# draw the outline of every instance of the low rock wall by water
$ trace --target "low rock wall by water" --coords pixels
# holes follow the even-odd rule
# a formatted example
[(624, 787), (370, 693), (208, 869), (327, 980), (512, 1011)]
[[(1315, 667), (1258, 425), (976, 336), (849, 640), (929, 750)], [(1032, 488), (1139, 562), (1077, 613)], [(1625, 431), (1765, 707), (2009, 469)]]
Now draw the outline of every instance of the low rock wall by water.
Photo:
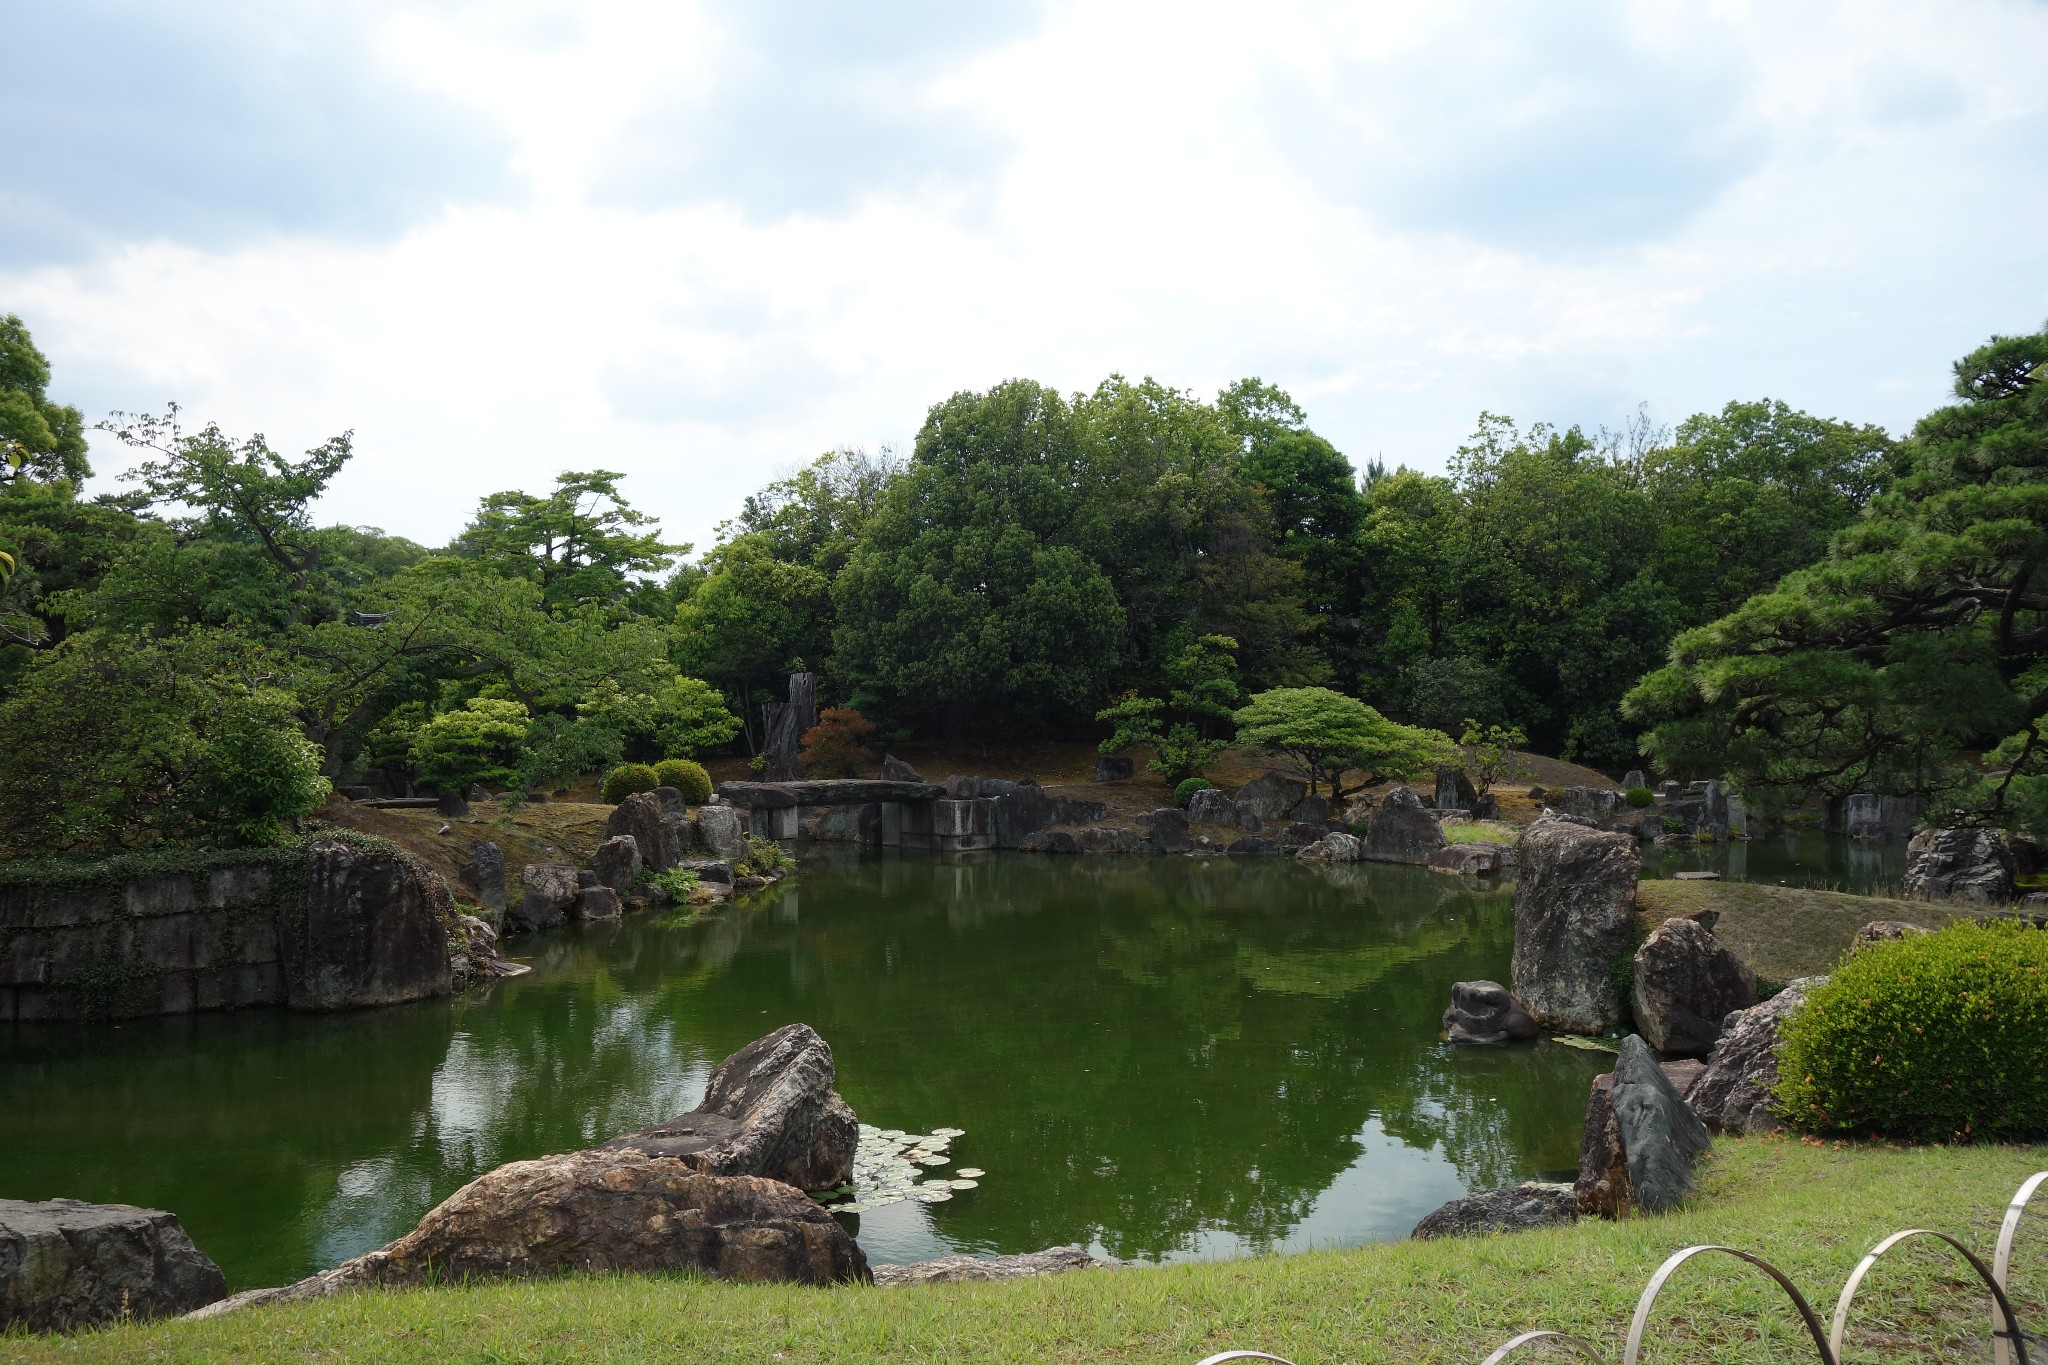
[(448, 993), (454, 988), (449, 937), (455, 931), (452, 902), (431, 871), (393, 853), (321, 838), (296, 848), (192, 858), (192, 865), (169, 870), (116, 861), (91, 867), (33, 869), (0, 879), (0, 1022), (134, 1017), (264, 1005), (320, 1010), (392, 1003)]

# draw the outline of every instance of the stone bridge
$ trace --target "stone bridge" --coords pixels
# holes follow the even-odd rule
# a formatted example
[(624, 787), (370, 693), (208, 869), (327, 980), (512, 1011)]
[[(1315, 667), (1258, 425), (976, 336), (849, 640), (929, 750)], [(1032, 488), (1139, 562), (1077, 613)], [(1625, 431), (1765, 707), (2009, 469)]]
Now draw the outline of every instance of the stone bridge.
[(915, 781), (849, 779), (778, 782), (735, 781), (719, 784), (719, 795), (743, 813), (750, 834), (780, 841), (800, 839), (947, 852), (1018, 847), (1024, 837), (1052, 826), (1090, 823), (1106, 818), (1106, 808), (1099, 802), (1048, 796), (1036, 783), (955, 777), (945, 786)]

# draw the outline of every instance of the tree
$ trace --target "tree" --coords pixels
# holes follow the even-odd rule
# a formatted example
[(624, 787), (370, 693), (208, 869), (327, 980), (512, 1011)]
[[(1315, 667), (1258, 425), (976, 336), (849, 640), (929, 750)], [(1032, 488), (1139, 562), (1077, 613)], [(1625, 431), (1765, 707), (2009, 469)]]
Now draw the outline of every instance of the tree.
[(553, 492), (542, 498), (514, 490), (492, 494), (484, 498), (474, 519), (449, 548), (456, 555), (477, 560), (498, 575), (537, 583), (547, 610), (560, 614), (579, 606), (623, 606), (631, 596), (635, 577), (659, 573), (690, 547), (664, 543), (652, 528), (657, 519), (632, 507), (618, 491), (619, 472), (598, 470), (558, 474)]
[(458, 708), (433, 716), (414, 731), (409, 753), (423, 780), (447, 791), (466, 793), (474, 783), (501, 788), (514, 781), (521, 752), (526, 745), (532, 717), (525, 705), (509, 699), (474, 697)]
[(614, 679), (601, 679), (577, 708), (580, 716), (607, 726), (651, 755), (663, 757), (691, 756), (733, 739), (741, 727), (715, 689), (699, 679), (682, 675), (667, 666), (642, 690), (629, 690)]
[[(1748, 798), (1765, 807), (1811, 793), (1839, 795), (1862, 790), (1936, 797), (1943, 819), (1978, 819), (2048, 828), (2048, 666), (2048, 593), (2041, 590), (2041, 566), (2048, 561), (2048, 331), (2020, 337), (1998, 337), (1956, 363), (1955, 402), (1921, 419), (1906, 447), (1901, 474), (1861, 517), (1836, 533), (1824, 561), (1788, 576), (1720, 619), (1678, 637), (1667, 665), (1645, 677), (1624, 702), (1629, 717), (1650, 727), (1642, 746), (1668, 772), (1727, 773)], [(1989, 748), (1985, 772), (1970, 755)]]
[(806, 769), (819, 777), (840, 778), (858, 777), (868, 767), (873, 755), (875, 726), (855, 708), (826, 708), (819, 713), (819, 722), (801, 735), (800, 758)]
[(674, 649), (680, 666), (725, 690), (736, 701), (741, 717), (755, 716), (754, 694), (762, 690), (779, 691), (783, 679), (803, 660), (824, 660), (830, 652), (833, 620), (832, 583), (828, 573), (808, 563), (778, 558), (769, 536), (751, 531), (720, 545), (706, 557), (706, 574), (675, 610)]
[[(1204, 734), (1204, 729), (1232, 719), (1231, 705), (1241, 696), (1236, 680), (1236, 642), (1227, 636), (1205, 635), (1180, 650), (1168, 668), (1170, 689), (1167, 699), (1141, 697), (1133, 690), (1097, 714), (1096, 720), (1113, 722), (1113, 734), (1099, 745), (1100, 752), (1112, 755), (1144, 744), (1155, 751), (1148, 767), (1174, 785), (1200, 775), (1230, 741)], [(1162, 713), (1172, 721), (1162, 729)]]
[(64, 481), (76, 489), (91, 475), (82, 417), (77, 408), (52, 403), (45, 395), (52, 372), (19, 315), (0, 316), (0, 484), (28, 477), (45, 482)]
[(1517, 750), (1527, 744), (1527, 735), (1517, 726), (1483, 725), (1476, 720), (1467, 718), (1458, 742), (1464, 751), (1477, 796), (1485, 796), (1497, 782), (1522, 776), (1528, 771)]
[[(1287, 757), (1309, 782), (1311, 795), (1326, 781), (1334, 802), (1378, 781), (1419, 776), (1458, 760), (1455, 748), (1442, 733), (1396, 724), (1357, 699), (1320, 687), (1274, 689), (1254, 695), (1247, 706), (1235, 712), (1239, 740)], [(1341, 783), (1345, 773), (1364, 769), (1365, 780), (1347, 788)]]

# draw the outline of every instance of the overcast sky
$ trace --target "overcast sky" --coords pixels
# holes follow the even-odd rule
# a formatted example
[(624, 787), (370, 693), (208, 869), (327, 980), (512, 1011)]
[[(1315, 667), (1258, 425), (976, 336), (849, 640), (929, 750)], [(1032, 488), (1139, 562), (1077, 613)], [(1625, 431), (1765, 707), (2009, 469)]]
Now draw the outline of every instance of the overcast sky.
[[(7, 73), (0, 86), (0, 310), (21, 313), (56, 368), (52, 396), (98, 415), (167, 404), (294, 452), (353, 428), (357, 453), (321, 513), (439, 544), (491, 489), (543, 487), (563, 467), (625, 470), (628, 494), (701, 550), (748, 490), (838, 443), (909, 445), (930, 403), (1016, 375), (1078, 390), (1120, 371), (1203, 393), (1250, 373), (1284, 385), (1348, 456), (1439, 470), (1483, 409), (1564, 424), (1619, 425), (1640, 401), (1662, 422), (1760, 395), (1901, 432), (1945, 395), (1951, 361), (1993, 333), (2038, 329), (2048, 314), (2048, 5), (2039, 0), (1349, 5), (789, 0), (639, 3), (0, 0)], [(102, 487), (122, 458), (96, 442)]]

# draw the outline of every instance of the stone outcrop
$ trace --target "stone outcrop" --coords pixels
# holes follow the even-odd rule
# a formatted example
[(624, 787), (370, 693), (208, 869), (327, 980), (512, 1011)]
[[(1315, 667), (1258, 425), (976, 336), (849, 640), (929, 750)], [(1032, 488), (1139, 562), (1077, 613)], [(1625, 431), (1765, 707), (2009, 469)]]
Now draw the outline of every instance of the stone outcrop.
[[(1069, 836), (1079, 852), (1093, 854), (1136, 854), (1156, 851), (1147, 831), (1118, 826), (1095, 826), (1075, 831)], [(1044, 831), (1027, 837), (1048, 839), (1065, 831)]]
[(1404, 786), (1396, 786), (1375, 807), (1365, 826), (1361, 854), (1365, 860), (1426, 865), (1445, 844), (1438, 821), (1412, 790)]
[(1853, 937), (1848, 951), (1852, 954), (1874, 944), (1897, 941), (1926, 934), (1930, 931), (1923, 927), (1904, 921), (1883, 920), (1868, 922), (1860, 928)]
[(1080, 1246), (1068, 1245), (1030, 1253), (993, 1257), (951, 1256), (923, 1262), (873, 1268), (873, 1283), (879, 1287), (974, 1281), (986, 1282), (1047, 1275), (1095, 1267), (1101, 1264)]
[(1770, 999), (1741, 1011), (1727, 1021), (1704, 1066), (1684, 1093), (1687, 1103), (1711, 1131), (1735, 1135), (1756, 1135), (1777, 1130), (1781, 1125), (1773, 1111), (1773, 1091), (1780, 1078), (1776, 1061), (1784, 1024), (1803, 1006), (1808, 992), (1825, 981), (1825, 977), (1796, 979)]
[(1840, 810), (1840, 830), (1850, 838), (1873, 840), (1908, 839), (1913, 835), (1919, 805), (1915, 798), (1856, 793), (1842, 799)]
[(924, 784), (925, 780), (911, 764), (892, 755), (885, 755), (880, 768), (880, 779), (887, 781), (898, 781)]
[(1045, 830), (1025, 835), (1016, 846), (1024, 851), (1060, 854), (1078, 854), (1083, 851), (1076, 834), (1065, 830)]
[(614, 808), (606, 822), (607, 838), (633, 838), (641, 864), (653, 871), (666, 871), (689, 852), (689, 827), (686, 819), (670, 812), (657, 791), (630, 794)]
[(1493, 875), (1512, 867), (1514, 850), (1510, 846), (1490, 841), (1469, 841), (1444, 846), (1433, 855), (1427, 865), (1432, 870), (1457, 875)]
[(640, 875), (643, 866), (636, 835), (612, 835), (598, 846), (591, 857), (591, 869), (601, 884), (615, 891), (622, 891), (632, 886)]
[(1656, 1214), (1676, 1208), (1690, 1189), (1695, 1166), (1711, 1142), (1707, 1131), (1640, 1036), (1624, 1038), (1613, 1073), (1595, 1080), (1589, 1098), (1575, 1192), (1580, 1213), (1617, 1217), (1634, 1207)]
[(496, 842), (480, 841), (473, 846), (458, 874), (459, 882), (474, 895), (485, 912), (482, 917), (495, 926), (501, 925), (506, 906), (504, 854)]
[(0, 1331), (60, 1332), (109, 1324), (124, 1319), (151, 1319), (185, 1313), (224, 1298), (228, 1287), (220, 1269), (194, 1246), (175, 1214), (120, 1204), (93, 1204), (67, 1198), (38, 1202), (0, 1199)]
[(1925, 830), (1910, 839), (1903, 887), (1908, 896), (1994, 903), (2012, 900), (2014, 868), (2011, 853), (1999, 831), (1987, 829), (1950, 828)]
[(1416, 1239), (1512, 1232), (1575, 1222), (1579, 1213), (1573, 1185), (1530, 1181), (1514, 1186), (1477, 1192), (1443, 1205), (1419, 1222), (1410, 1235)]
[(1244, 828), (1255, 829), (1265, 822), (1284, 819), (1308, 794), (1307, 782), (1279, 771), (1269, 771), (1239, 787), (1234, 798), (1240, 821), (1253, 820), (1260, 824), (1246, 824)]
[(1633, 1004), (1636, 1026), (1651, 1046), (1664, 1053), (1705, 1057), (1720, 1036), (1722, 1020), (1732, 1012), (1747, 1009), (1756, 1002), (1756, 981), (1750, 968), (1699, 922), (1684, 917), (1667, 920), (1646, 938), (1633, 958)]
[(293, 1009), (328, 1010), (396, 1003), (451, 993), (453, 987), (448, 939), (455, 922), (453, 904), (438, 877), (402, 855), (363, 851), (339, 840), (322, 838), (307, 849), (307, 893), (303, 904), (282, 906), (278, 918), (278, 940), (286, 1003)]
[(1549, 793), (1546, 799), (1557, 810), (1604, 826), (1624, 813), (1626, 809), (1625, 794), (1619, 790), (1586, 786), (1577, 786), (1557, 789)]
[(506, 926), (508, 932), (535, 932), (557, 927), (568, 918), (580, 889), (576, 869), (568, 863), (525, 864), (520, 873), (522, 895), (518, 905), (508, 910)]
[(1277, 854), (1280, 850), (1279, 845), (1273, 840), (1262, 835), (1246, 834), (1231, 843), (1224, 851), (1231, 856), (1259, 856)]
[(600, 884), (580, 888), (571, 911), (572, 918), (583, 920), (600, 920), (617, 918), (621, 911), (621, 899), (613, 888)]
[(1536, 1022), (1508, 990), (1497, 982), (1480, 980), (1455, 982), (1451, 989), (1451, 1004), (1441, 1018), (1449, 1043), (1472, 1046), (1496, 1046), (1510, 1041), (1534, 1038), (1539, 1032)]
[(1323, 825), (1301, 821), (1290, 821), (1279, 832), (1277, 841), (1284, 852), (1296, 852), (1321, 840), (1329, 831)]
[(1156, 809), (1141, 817), (1150, 843), (1155, 851), (1166, 853), (1186, 853), (1192, 848), (1187, 814), (1177, 807), (1168, 806)]
[(1635, 893), (1640, 864), (1634, 839), (1548, 818), (1530, 826), (1518, 847), (1512, 987), (1538, 1024), (1563, 1031), (1596, 1035), (1620, 1023), (1624, 1004), (1615, 969), (1632, 955)]
[(1036, 782), (1017, 782), (1012, 790), (996, 798), (991, 823), (999, 848), (1018, 848), (1025, 836), (1046, 830), (1054, 821), (1055, 803)]
[(1355, 862), (1360, 860), (1362, 850), (1360, 841), (1349, 833), (1333, 831), (1323, 835), (1320, 839), (1301, 848), (1296, 856), (1302, 861), (1317, 862)]
[(1097, 755), (1091, 780), (1098, 783), (1125, 781), (1131, 780), (1135, 771), (1134, 762), (1129, 755)]
[(728, 805), (707, 805), (699, 809), (697, 820), (697, 834), (704, 851), (713, 857), (730, 861), (743, 861), (750, 851), (746, 839), (746, 828), (735, 808)]
[(1236, 806), (1231, 795), (1216, 788), (1197, 790), (1190, 798), (1187, 812), (1190, 822), (1229, 825), (1234, 826), (1237, 822)]
[(1475, 787), (1461, 768), (1439, 772), (1436, 777), (1435, 796), (1435, 808), (1440, 811), (1458, 810), (1470, 812), (1476, 806), (1478, 798)]
[(802, 672), (789, 675), (787, 702), (769, 702), (762, 705), (764, 737), (762, 752), (764, 778), (770, 782), (801, 780), (806, 774), (800, 755), (803, 736), (819, 722), (816, 673)]
[(760, 1175), (807, 1190), (828, 1189), (849, 1181), (859, 1129), (853, 1112), (833, 1088), (836, 1073), (830, 1047), (809, 1025), (790, 1024), (745, 1046), (718, 1064), (700, 1106), (660, 1125), (606, 1142), (599, 1151), (636, 1151), (651, 1157), (673, 1158), (706, 1175)]

